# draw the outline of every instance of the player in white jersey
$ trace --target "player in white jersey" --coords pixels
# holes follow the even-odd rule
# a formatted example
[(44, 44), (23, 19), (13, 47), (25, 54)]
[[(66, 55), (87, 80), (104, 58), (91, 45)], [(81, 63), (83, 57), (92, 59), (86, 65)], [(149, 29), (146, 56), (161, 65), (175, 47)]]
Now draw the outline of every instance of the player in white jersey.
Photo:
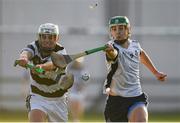
[(85, 86), (88, 81), (90, 76), (85, 67), (84, 62), (83, 64), (84, 58), (82, 57), (74, 61), (70, 64), (68, 65), (67, 70), (67, 71), (72, 73), (74, 76), (74, 82), (73, 86), (69, 89), (69, 95), (68, 97), (70, 110), (73, 122), (80, 122), (81, 118), (83, 117), (84, 111), (85, 96), (84, 93)]
[[(50, 57), (51, 52), (55, 52), (63, 54), (67, 54), (65, 48), (61, 46), (58, 42), (59, 38), (59, 29), (57, 25), (50, 23), (46, 23), (41, 25), (40, 25), (38, 33), (38, 40), (31, 43), (27, 45), (27, 47), (23, 49), (20, 55), (19, 61), (19, 65), (23, 67), (25, 67), (27, 63), (32, 62), (35, 66), (35, 68), (30, 71), (31, 76), (30, 91), (30, 95), (27, 97), (26, 102), (27, 107), (29, 111), (28, 116), (30, 122), (43, 122), (47, 121), (54, 122), (66, 122), (68, 119), (67, 96), (66, 92), (72, 85), (65, 89), (62, 89), (60, 85), (61, 81), (69, 83), (67, 82), (73, 83), (73, 75), (69, 74), (66, 73), (65, 68), (58, 68), (55, 66), (53, 64)], [(34, 70), (37, 68), (41, 68), (50, 73), (54, 72), (55, 71), (59, 71), (58, 77), (58, 81), (56, 81), (52, 79), (47, 76), (42, 77)]]
[(153, 74), (158, 80), (163, 81), (165, 80), (167, 75), (163, 73), (158, 71), (145, 51), (141, 47), (138, 41), (132, 40), (130, 38), (131, 33), (130, 28), (130, 24), (128, 18), (124, 16), (115, 16), (110, 19), (109, 23), (109, 27), (111, 39), (107, 45), (109, 47), (105, 50), (106, 54), (106, 60), (108, 72), (107, 78), (104, 87), (104, 91), (108, 96), (106, 104), (105, 113), (104, 111), (106, 121), (115, 122), (147, 122), (148, 120), (147, 101), (147, 97), (142, 91), (139, 76), (139, 63), (144, 64)]

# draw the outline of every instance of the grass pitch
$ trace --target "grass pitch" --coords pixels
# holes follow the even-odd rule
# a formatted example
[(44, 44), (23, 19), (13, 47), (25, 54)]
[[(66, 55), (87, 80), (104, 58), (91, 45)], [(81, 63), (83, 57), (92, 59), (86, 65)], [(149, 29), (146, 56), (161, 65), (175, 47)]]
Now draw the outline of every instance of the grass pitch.
[[(27, 115), (27, 113), (26, 112), (22, 112), (16, 111), (18, 112), (13, 111), (13, 112), (4, 111), (0, 111), (0, 122), (28, 122)], [(180, 122), (180, 112), (174, 112), (172, 113), (149, 113), (149, 122)], [(103, 113), (85, 113), (84, 117), (82, 117), (84, 118), (80, 120), (83, 122), (105, 122), (104, 118)], [(70, 123), (71, 121), (71, 116), (69, 119)]]

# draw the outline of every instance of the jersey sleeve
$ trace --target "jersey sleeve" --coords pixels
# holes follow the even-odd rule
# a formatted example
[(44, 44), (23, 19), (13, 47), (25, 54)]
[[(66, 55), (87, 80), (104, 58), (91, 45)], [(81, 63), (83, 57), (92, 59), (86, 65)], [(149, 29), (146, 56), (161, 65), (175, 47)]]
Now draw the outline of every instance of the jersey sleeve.
[(137, 42), (137, 45), (140, 50), (141, 52), (142, 50), (142, 48), (139, 42)]
[(65, 48), (62, 50), (57, 51), (58, 54), (61, 54), (66, 55), (67, 53), (65, 49)]
[(35, 54), (35, 48), (33, 44), (34, 43), (31, 43), (29, 44), (24, 48), (21, 50), (21, 52), (26, 51), (30, 52), (32, 54), (32, 58)]

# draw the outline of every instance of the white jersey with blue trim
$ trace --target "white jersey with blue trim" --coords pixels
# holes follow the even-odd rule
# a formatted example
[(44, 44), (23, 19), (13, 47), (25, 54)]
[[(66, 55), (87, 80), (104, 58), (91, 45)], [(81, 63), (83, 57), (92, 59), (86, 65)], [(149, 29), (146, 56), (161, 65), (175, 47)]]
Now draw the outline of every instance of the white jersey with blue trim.
[(108, 43), (112, 44), (114, 48), (118, 51), (118, 55), (115, 61), (111, 61), (106, 57), (107, 58), (106, 63), (108, 71), (107, 80), (106, 78), (104, 91), (105, 93), (105, 88), (110, 87), (112, 92), (113, 92), (117, 95), (125, 97), (131, 97), (138, 96), (142, 94), (142, 91), (140, 83), (139, 73), (139, 69), (140, 57), (141, 47), (138, 41), (134, 40), (127, 40), (129, 41), (129, 45), (128, 48), (123, 48), (123, 47), (112, 40), (108, 42)]
[[(30, 86), (30, 94), (37, 95), (39, 96), (39, 94), (35, 93), (32, 91), (33, 89), (39, 93), (43, 95), (40, 96), (44, 95), (44, 97), (53, 97), (54, 94), (54, 97), (58, 97), (58, 94), (56, 94), (60, 91), (60, 87), (58, 83), (53, 80), (46, 78), (42, 78), (37, 75), (30, 72), (31, 74), (31, 76), (30, 81), (31, 79)], [(40, 64), (47, 63), (45, 62), (51, 61), (50, 55), (46, 57), (42, 57), (39, 49), (38, 41), (31, 42), (33, 43), (28, 44), (26, 48), (22, 49), (22, 51), (27, 51), (32, 53), (32, 59), (29, 61), (31, 62), (35, 65)], [(55, 52), (59, 54), (66, 54), (66, 52), (65, 48), (61, 46), (61, 45), (57, 43), (55, 48)], [(62, 75), (66, 74), (65, 73), (65, 69), (66, 68), (62, 69)]]
[(76, 94), (80, 92), (82, 89), (83, 91), (83, 89), (85, 85), (86, 82), (87, 84), (88, 79), (87, 81), (83, 80), (83, 76), (86, 72), (87, 74), (87, 72), (84, 67), (84, 66), (77, 68), (73, 68), (70, 63), (67, 67), (67, 71), (73, 74), (74, 76), (74, 83), (70, 90), (70, 93), (76, 93)]

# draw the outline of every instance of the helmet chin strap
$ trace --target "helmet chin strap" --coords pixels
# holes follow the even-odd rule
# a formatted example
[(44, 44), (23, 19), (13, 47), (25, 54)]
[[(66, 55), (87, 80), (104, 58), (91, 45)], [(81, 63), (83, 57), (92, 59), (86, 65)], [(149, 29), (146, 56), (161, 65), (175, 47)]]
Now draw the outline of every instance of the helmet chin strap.
[(114, 42), (120, 45), (122, 45), (126, 42), (128, 41), (128, 37), (127, 39), (119, 40), (115, 40)]
[(43, 57), (49, 56), (52, 52), (54, 49), (55, 48), (44, 48), (40, 46), (40, 52)]

